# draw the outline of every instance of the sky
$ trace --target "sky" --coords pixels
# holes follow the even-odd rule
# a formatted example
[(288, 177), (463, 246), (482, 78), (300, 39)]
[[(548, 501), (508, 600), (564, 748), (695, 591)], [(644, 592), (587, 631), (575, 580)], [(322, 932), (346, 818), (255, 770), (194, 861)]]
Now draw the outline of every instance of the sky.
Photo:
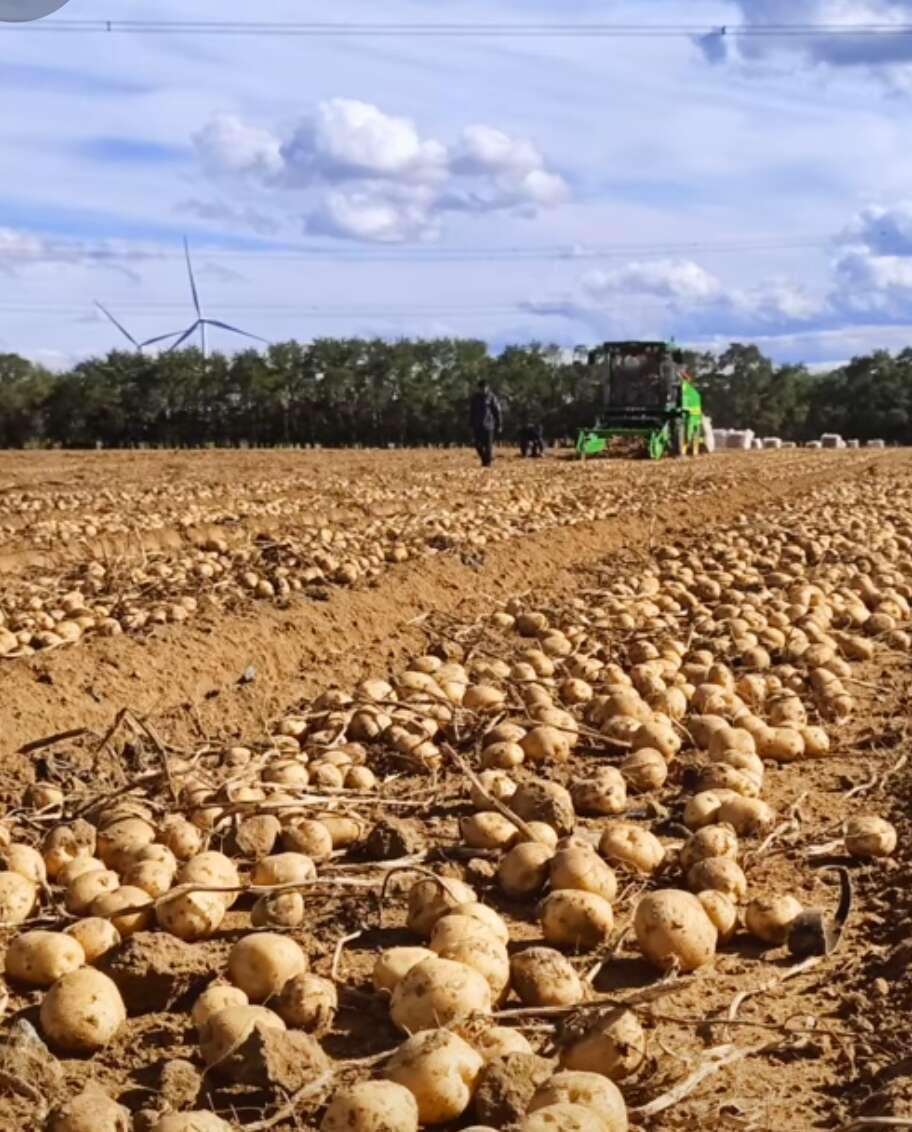
[[(509, 342), (589, 344), (612, 338), (674, 337), (684, 345), (721, 349), (731, 340), (754, 341), (773, 357), (823, 368), (875, 348), (900, 349), (912, 341), (912, 0), (388, 0), (382, 5), (356, 0), (292, 0), (194, 0), (191, 11), (178, 0), (73, 0), (38, 25), (0, 24), (0, 347), (59, 368), (126, 342), (94, 304), (99, 301), (140, 341), (183, 329), (195, 319), (181, 243), (188, 237), (205, 313), (270, 341), (344, 335), (481, 337), (496, 349)], [(362, 25), (358, 35), (330, 36), (72, 31), (73, 20), (328, 22)], [(572, 25), (573, 36), (367, 34), (363, 24)], [(595, 34), (593, 24), (649, 26), (642, 37)], [(215, 330), (212, 345), (229, 351), (250, 341)], [(780, 33), (781, 24), (837, 28), (837, 34)]]

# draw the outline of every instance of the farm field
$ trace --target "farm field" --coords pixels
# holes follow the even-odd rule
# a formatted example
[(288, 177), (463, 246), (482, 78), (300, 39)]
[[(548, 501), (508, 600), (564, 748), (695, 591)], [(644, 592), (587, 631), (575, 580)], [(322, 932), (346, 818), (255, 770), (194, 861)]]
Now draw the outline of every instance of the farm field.
[[(509, 454), (484, 473), (464, 449), (441, 452), (0, 453), (0, 843), (10, 871), (0, 876), (7, 995), (0, 1060), (0, 1129), (39, 1125), (79, 1132), (56, 1111), (91, 1080), (126, 1110), (88, 1098), (98, 1132), (251, 1129), (493, 1129), (839, 1129), (877, 1127), (877, 1118), (912, 1118), (908, 1031), (912, 1002), (909, 712), (912, 672), (912, 452), (736, 452), (690, 461), (522, 461)], [(373, 1079), (399, 1084), (383, 1096), (386, 1124), (353, 1114), (354, 1084)], [(213, 983), (265, 1009), (203, 1020), (200, 996)], [(599, 1088), (594, 1107), (553, 1112), (553, 1102)], [(178, 1112), (214, 1112), (223, 1123), (179, 1122)], [(561, 1070), (599, 1074), (561, 1085)]]

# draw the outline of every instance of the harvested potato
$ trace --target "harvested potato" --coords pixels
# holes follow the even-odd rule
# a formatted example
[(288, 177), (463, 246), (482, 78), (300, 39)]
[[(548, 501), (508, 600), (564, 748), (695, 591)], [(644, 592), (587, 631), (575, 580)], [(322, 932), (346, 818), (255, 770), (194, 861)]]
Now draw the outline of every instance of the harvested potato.
[(280, 927), (293, 928), (302, 924), (305, 917), (305, 905), (302, 893), (295, 891), (279, 891), (265, 894), (258, 898), (251, 911), (251, 923), (253, 927)]
[(228, 973), (232, 982), (244, 992), (252, 1003), (261, 1003), (279, 993), (289, 980), (307, 970), (308, 960), (300, 945), (288, 936), (270, 932), (263, 932), (245, 936), (232, 947), (228, 957)]
[(3, 852), (2, 856), (8, 870), (21, 876), (38, 886), (45, 885), (47, 881), (47, 871), (44, 859), (39, 851), (28, 845), (16, 843), (11, 843)]
[(687, 873), (688, 887), (695, 893), (711, 890), (721, 892), (736, 903), (743, 901), (747, 894), (747, 878), (737, 862), (729, 857), (708, 857), (695, 863)]
[(47, 1132), (130, 1132), (132, 1120), (130, 1111), (115, 1101), (97, 1085), (90, 1084), (82, 1093), (55, 1109), (48, 1119)]
[(695, 831), (681, 849), (680, 858), (682, 867), (687, 871), (704, 858), (727, 857), (736, 860), (739, 852), (738, 837), (729, 825), (712, 824)]
[(666, 762), (671, 762), (680, 751), (682, 743), (680, 737), (671, 724), (657, 721), (651, 721), (642, 723), (633, 736), (631, 742), (631, 750), (635, 751), (643, 749), (656, 750), (665, 758)]
[(251, 873), (251, 883), (256, 886), (280, 886), (290, 884), (305, 883), (316, 878), (317, 873), (313, 858), (300, 852), (286, 852), (266, 857), (257, 862)]
[(249, 1000), (246, 994), (240, 989), (229, 984), (216, 984), (210, 986), (199, 995), (191, 1011), (191, 1017), (195, 1026), (199, 1028), (213, 1015), (224, 1009), (236, 1006), (249, 1006)]
[(284, 828), (281, 837), (283, 847), (288, 851), (307, 857), (313, 862), (321, 862), (329, 859), (333, 851), (333, 841), (331, 832), (321, 821), (305, 819), (297, 819)]
[(562, 889), (551, 893), (542, 904), (540, 915), (544, 939), (549, 944), (574, 950), (591, 950), (603, 944), (610, 938), (614, 925), (613, 911), (610, 903), (601, 896), (591, 892), (572, 889)]
[(732, 794), (722, 800), (716, 815), (716, 822), (730, 824), (738, 836), (748, 836), (768, 830), (775, 824), (776, 815), (769, 805), (761, 799), (745, 797), (737, 794)]
[(125, 886), (141, 889), (154, 899), (161, 897), (171, 889), (175, 875), (176, 869), (166, 861), (146, 860), (139, 860), (132, 864), (124, 876)]
[(775, 946), (780, 946), (785, 943), (792, 923), (803, 910), (799, 901), (790, 895), (781, 895), (772, 897), (753, 899), (748, 905), (745, 914), (745, 924), (749, 932), (760, 940)]
[(479, 918), (464, 915), (460, 912), (450, 914), (441, 918), (434, 927), (430, 941), (430, 950), (439, 955), (444, 949), (463, 942), (471, 942), (492, 943), (502, 947), (504, 941), (486, 924)]
[(338, 1005), (338, 994), (335, 984), (330, 980), (308, 972), (294, 975), (287, 981), (275, 1001), (275, 1010), (288, 1026), (319, 1036), (327, 1032), (331, 1027)]
[(114, 1038), (126, 1020), (126, 1011), (118, 988), (110, 978), (91, 967), (84, 967), (65, 975), (55, 982), (43, 999), (40, 1009), (40, 1022), (43, 1033), (54, 1046), (67, 1053), (78, 1054), (92, 1053), (106, 1045)]
[(76, 921), (64, 929), (66, 935), (71, 936), (81, 945), (85, 956), (85, 962), (91, 964), (121, 943), (121, 936), (110, 920), (97, 917), (88, 917)]
[(709, 889), (698, 893), (698, 899), (717, 930), (719, 943), (724, 945), (729, 942), (737, 930), (738, 920), (737, 908), (732, 900), (721, 892)]
[(846, 851), (852, 856), (863, 860), (891, 856), (895, 851), (897, 844), (897, 832), (894, 826), (880, 817), (871, 815), (865, 815), (852, 818), (848, 821), (845, 831), (845, 841)]
[(85, 965), (86, 959), (85, 951), (76, 938), (62, 932), (35, 930), (18, 935), (7, 949), (5, 959), (5, 972), (8, 977), (34, 987), (49, 987), (64, 975)]
[(207, 938), (217, 931), (226, 914), (225, 900), (219, 894), (197, 891), (164, 897), (156, 906), (156, 918), (159, 926), (174, 936), (187, 942), (193, 942)]
[(498, 884), (505, 895), (513, 899), (520, 899), (537, 894), (545, 885), (554, 851), (551, 847), (538, 842), (523, 842), (510, 850), (502, 859), (497, 871)]
[(477, 811), (490, 809), (490, 799), (484, 795), (489, 795), (502, 802), (508, 802), (517, 790), (517, 785), (503, 769), (485, 769), (478, 776), (478, 781), (481, 789), (473, 783), (470, 790), (470, 801)]
[(595, 1110), (579, 1105), (567, 1103), (560, 1103), (540, 1108), (525, 1117), (519, 1126), (519, 1132), (605, 1132), (606, 1124)]
[(620, 765), (620, 771), (629, 787), (637, 792), (644, 793), (661, 789), (668, 777), (668, 764), (660, 752), (651, 748), (640, 748), (626, 756)]
[(588, 776), (573, 783), (570, 792), (575, 809), (578, 813), (597, 816), (620, 814), (627, 808), (627, 793), (626, 782), (619, 769), (607, 766), (598, 768)]
[(550, 861), (549, 878), (551, 890), (572, 889), (594, 893), (611, 903), (617, 896), (617, 880), (613, 871), (597, 853), (587, 845), (580, 845), (558, 850)]
[(419, 1109), (413, 1093), (404, 1086), (392, 1081), (377, 1080), (362, 1082), (342, 1088), (334, 1096), (320, 1124), (320, 1132), (417, 1132), (419, 1124)]
[(376, 990), (392, 993), (398, 984), (411, 968), (426, 959), (433, 958), (435, 953), (428, 948), (403, 946), (388, 949), (380, 953), (375, 962), (372, 975), (372, 981)]
[(199, 1027), (200, 1051), (207, 1066), (220, 1074), (233, 1078), (236, 1074), (236, 1067), (231, 1064), (232, 1055), (255, 1029), (270, 1029), (282, 1031), (286, 1029), (285, 1024), (277, 1014), (262, 1006), (251, 1005), (225, 1008), (209, 1016)]
[(77, 856), (62, 866), (56, 878), (58, 884), (66, 888), (79, 876), (86, 872), (104, 870), (105, 866), (99, 859), (89, 856)]
[(168, 847), (179, 861), (187, 861), (200, 853), (203, 843), (203, 835), (200, 829), (181, 815), (170, 815), (163, 823), (159, 833), (160, 841)]
[(646, 1036), (635, 1014), (629, 1010), (616, 1017), (610, 1014), (590, 1028), (581, 1038), (564, 1047), (561, 1053), (560, 1062), (563, 1069), (578, 1072), (598, 1074), (615, 1081), (624, 1079), (638, 1070), (645, 1061), (646, 1053)]
[(722, 789), (718, 789), (710, 791), (701, 791), (688, 800), (684, 813), (684, 823), (689, 830), (698, 830), (709, 824), (720, 822), (719, 814), (723, 801), (735, 796), (733, 792)]
[[(240, 887), (240, 880), (236, 866), (230, 858), (217, 851), (206, 851), (193, 856), (183, 864), (177, 876), (177, 885), (192, 885), (215, 889), (236, 889)], [(203, 893), (217, 896), (225, 905), (226, 909), (230, 909), (236, 901), (238, 893), (234, 892)]]
[(628, 1124), (626, 1104), (623, 1096), (613, 1080), (600, 1073), (564, 1070), (557, 1073), (535, 1092), (528, 1106), (528, 1112), (532, 1113), (552, 1105), (565, 1104), (580, 1105), (598, 1113), (603, 1122), (605, 1132), (627, 1132)]
[(0, 874), (0, 923), (6, 926), (14, 926), (22, 923), (32, 915), (38, 900), (38, 888), (33, 882), (17, 873), (5, 872)]
[(458, 911), (458, 915), (475, 919), (486, 926), (496, 939), (506, 946), (510, 941), (510, 932), (502, 917), (490, 906), (477, 902), (461, 906)]
[(519, 832), (515, 824), (496, 811), (487, 811), (473, 814), (460, 819), (460, 831), (463, 839), (469, 847), (488, 850), (509, 848), (516, 840)]
[(604, 829), (599, 844), (599, 851), (609, 864), (645, 875), (651, 875), (659, 869), (665, 859), (665, 850), (660, 841), (649, 831), (631, 822), (618, 822), (610, 822)]
[(150, 1132), (234, 1132), (234, 1127), (210, 1111), (201, 1110), (181, 1113), (170, 1113), (163, 1116), (152, 1126)]
[(440, 878), (436, 880), (426, 879), (418, 881), (409, 891), (407, 925), (412, 932), (427, 937), (438, 919), (462, 905), (476, 902), (476, 893), (467, 885), (455, 878)]
[(647, 894), (638, 903), (634, 918), (634, 928), (638, 943), (645, 957), (662, 971), (676, 968), (685, 972), (692, 971), (709, 962), (715, 954), (717, 935), (715, 927), (698, 899), (691, 893), (678, 890), (664, 890)]
[(532, 1047), (522, 1033), (506, 1026), (487, 1025), (479, 1026), (478, 1021), (474, 1020), (464, 1028), (457, 1028), (457, 1032), (480, 1054), (486, 1063), (516, 1053), (529, 1054), (533, 1053)]
[(389, 1015), (400, 1029), (412, 1034), (454, 1024), (475, 1014), (490, 1014), (492, 1009), (491, 989), (485, 977), (461, 963), (439, 958), (435, 955), (411, 968), (393, 990)]
[(153, 918), (153, 904), (152, 897), (142, 889), (129, 886), (123, 886), (111, 892), (103, 893), (92, 902), (89, 910), (91, 915), (109, 919), (120, 934), (125, 939), (139, 931), (145, 931), (150, 925)]
[(567, 790), (555, 782), (538, 779), (522, 783), (516, 790), (510, 801), (510, 808), (525, 822), (541, 821), (552, 827), (562, 836), (572, 832), (575, 822), (575, 813), (571, 796)]
[(458, 1119), (468, 1108), (484, 1063), (482, 1057), (465, 1041), (456, 1034), (444, 1029), (433, 1029), (416, 1034), (402, 1043), (387, 1063), (384, 1073), (387, 1078), (407, 1088), (417, 1100), (420, 1124), (435, 1125)]
[(570, 1006), (582, 1002), (584, 995), (583, 984), (575, 969), (566, 957), (552, 948), (532, 947), (516, 954), (510, 959), (511, 982), (522, 1003), (527, 1006)]

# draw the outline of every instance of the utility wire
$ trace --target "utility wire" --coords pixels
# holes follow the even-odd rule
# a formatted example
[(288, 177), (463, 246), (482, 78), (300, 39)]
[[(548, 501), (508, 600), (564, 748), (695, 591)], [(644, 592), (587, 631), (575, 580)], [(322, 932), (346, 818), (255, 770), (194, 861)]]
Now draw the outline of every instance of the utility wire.
[(454, 38), (687, 38), (715, 33), (733, 38), (912, 37), (912, 24), (869, 23), (861, 24), (831, 23), (797, 23), (732, 25), (706, 24), (641, 24), (558, 22), (548, 23), (413, 23), (228, 21), (89, 19), (52, 19), (40, 22), (2, 25), (2, 32), (41, 34), (128, 34), (327, 38), (331, 37)]

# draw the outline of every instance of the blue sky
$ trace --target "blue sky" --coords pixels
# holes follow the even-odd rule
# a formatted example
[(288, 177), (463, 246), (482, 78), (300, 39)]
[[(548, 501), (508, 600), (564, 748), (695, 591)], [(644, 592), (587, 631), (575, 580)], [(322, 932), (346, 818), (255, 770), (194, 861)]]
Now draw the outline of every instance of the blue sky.
[[(328, 334), (472, 334), (494, 344), (535, 339), (571, 345), (616, 337), (671, 335), (694, 345), (723, 346), (732, 338), (755, 340), (777, 358), (826, 364), (878, 346), (901, 348), (912, 338), (912, 35), (740, 39), (731, 31), (782, 22), (912, 24), (912, 0), (387, 0), (381, 12), (366, 0), (333, 0), (332, 21), (501, 23), (557, 20), (729, 27), (725, 38), (371, 38), (331, 39), (152, 35), (80, 35), (0, 27), (0, 345), (58, 366), (120, 343), (92, 305), (99, 298), (143, 339), (189, 324), (191, 312), (179, 241), (189, 234), (207, 311), (272, 340)], [(326, 5), (315, 0), (194, 0), (192, 19), (328, 20)], [(174, 0), (72, 0), (51, 22), (86, 18), (187, 19), (187, 6)]]

